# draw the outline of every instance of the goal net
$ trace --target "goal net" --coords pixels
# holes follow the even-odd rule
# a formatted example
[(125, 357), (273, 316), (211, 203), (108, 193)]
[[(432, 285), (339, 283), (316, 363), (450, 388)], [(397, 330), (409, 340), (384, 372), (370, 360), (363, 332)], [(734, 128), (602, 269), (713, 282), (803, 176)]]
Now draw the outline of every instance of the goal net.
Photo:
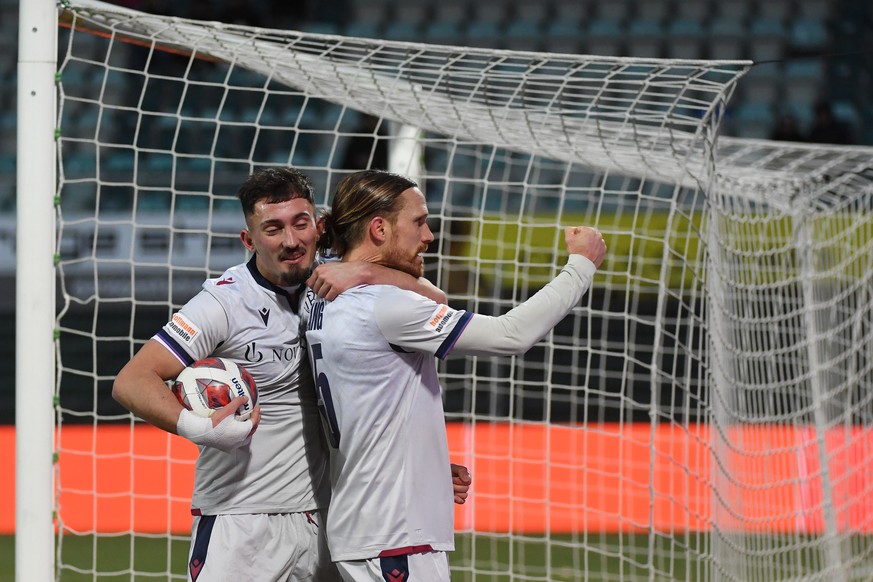
[(256, 167), (293, 165), (311, 176), (324, 206), (337, 182), (355, 168), (382, 167), (415, 177), (426, 194), (436, 238), (426, 257), (427, 276), (448, 293), (450, 305), (489, 314), (502, 314), (546, 283), (565, 261), (562, 227), (587, 224), (602, 231), (610, 251), (581, 305), (525, 356), (452, 358), (441, 364), (451, 458), (472, 468), (471, 500), (456, 509), (456, 550), (450, 557), (453, 580), (857, 580), (873, 576), (873, 406), (871, 402), (873, 255), (870, 150), (717, 138), (721, 114), (750, 63), (613, 58), (464, 48), (262, 29), (152, 15), (83, 0), (62, 9), (59, 27), (57, 253), (59, 291), (56, 410), (57, 573), (61, 579), (184, 579), (195, 446), (138, 421), (111, 400), (111, 381), (124, 363), (210, 277), (247, 258), (238, 239), (243, 217), (234, 193)]

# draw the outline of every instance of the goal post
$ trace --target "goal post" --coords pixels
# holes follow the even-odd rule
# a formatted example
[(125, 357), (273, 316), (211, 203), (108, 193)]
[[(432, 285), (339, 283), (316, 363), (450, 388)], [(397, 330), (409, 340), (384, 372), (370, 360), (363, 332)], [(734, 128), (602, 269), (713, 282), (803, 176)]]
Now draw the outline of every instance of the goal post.
[[(246, 257), (237, 237), (242, 221), (235, 189), (255, 167), (293, 165), (312, 177), (322, 207), (341, 178), (361, 167), (386, 167), (416, 176), (426, 195), (436, 239), (426, 255), (426, 272), (456, 307), (497, 316), (531, 295), (554, 275), (564, 262), (562, 227), (579, 224), (597, 227), (608, 241), (609, 253), (582, 304), (524, 356), (451, 358), (440, 364), (451, 457), (474, 471), (472, 497), (455, 514), (457, 550), (450, 556), (453, 580), (851, 580), (866, 577), (873, 552), (873, 475), (865, 461), (873, 448), (871, 399), (873, 252), (871, 149), (730, 139), (719, 135), (721, 116), (751, 63), (624, 58), (492, 50), (275, 30), (146, 14), (89, 0), (76, 0), (60, 10), (57, 114), (43, 114), (57, 123), (58, 195), (49, 214), (55, 216), (59, 311), (51, 311), (58, 338), (54, 426), (46, 428), (57, 456), (57, 574), (96, 579), (108, 576), (184, 578), (194, 446), (148, 426), (113, 403), (110, 394), (114, 374), (203, 282)], [(19, 264), (35, 258), (19, 244)]]
[(56, 191), (55, 121), (56, 101), (55, 75), (57, 66), (57, 8), (51, 0), (21, 1), (19, 13), (17, 169), (16, 252), (15, 365), (16, 436), (15, 441), (15, 550), (16, 580), (51, 580), (54, 575), (53, 543), (54, 477), (53, 461), (55, 360), (55, 303), (54, 248), (55, 242), (54, 199)]

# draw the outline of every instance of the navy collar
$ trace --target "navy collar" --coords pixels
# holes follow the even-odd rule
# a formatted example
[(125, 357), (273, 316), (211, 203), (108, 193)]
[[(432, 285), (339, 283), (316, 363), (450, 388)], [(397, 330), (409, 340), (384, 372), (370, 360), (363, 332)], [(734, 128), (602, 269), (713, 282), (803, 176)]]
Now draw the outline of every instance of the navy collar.
[(247, 263), (246, 266), (256, 283), (266, 289), (286, 298), (293, 313), (297, 314), (300, 297), (306, 285), (301, 284), (297, 287), (296, 291), (292, 293), (283, 288), (272, 283), (265, 278), (259, 271), (256, 265), (256, 255), (253, 255)]

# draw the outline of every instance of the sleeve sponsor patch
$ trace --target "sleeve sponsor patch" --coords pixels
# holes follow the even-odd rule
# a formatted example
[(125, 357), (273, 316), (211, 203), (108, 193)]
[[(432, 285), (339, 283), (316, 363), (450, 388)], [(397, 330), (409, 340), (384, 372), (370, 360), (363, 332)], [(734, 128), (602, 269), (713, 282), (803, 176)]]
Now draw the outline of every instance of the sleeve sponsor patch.
[(193, 343), (195, 338), (200, 332), (199, 328), (185, 318), (182, 314), (177, 312), (172, 317), (165, 327), (173, 337), (190, 347)]
[(446, 305), (442, 304), (437, 306), (436, 310), (431, 315), (426, 322), (424, 326), (425, 330), (431, 331), (438, 333), (442, 332), (445, 326), (450, 322), (455, 311)]

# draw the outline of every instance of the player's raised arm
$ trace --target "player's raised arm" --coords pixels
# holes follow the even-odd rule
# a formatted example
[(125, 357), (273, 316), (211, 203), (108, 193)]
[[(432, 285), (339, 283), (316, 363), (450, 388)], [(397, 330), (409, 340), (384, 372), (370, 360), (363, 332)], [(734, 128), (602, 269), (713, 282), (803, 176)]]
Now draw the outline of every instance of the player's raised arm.
[(569, 227), (565, 229), (565, 242), (567, 250), (570, 255), (581, 255), (587, 258), (593, 263), (596, 268), (599, 268), (604, 259), (607, 248), (601, 233), (591, 227), (581, 226)]
[(589, 227), (568, 227), (565, 231), (565, 240), (569, 256), (568, 261), (558, 276), (533, 296), (504, 315), (497, 317), (474, 314), (455, 343), (453, 353), (476, 355), (508, 355), (524, 353), (543, 337), (569, 313), (589, 288), (595, 272), (605, 258), (606, 246), (601, 233)]

